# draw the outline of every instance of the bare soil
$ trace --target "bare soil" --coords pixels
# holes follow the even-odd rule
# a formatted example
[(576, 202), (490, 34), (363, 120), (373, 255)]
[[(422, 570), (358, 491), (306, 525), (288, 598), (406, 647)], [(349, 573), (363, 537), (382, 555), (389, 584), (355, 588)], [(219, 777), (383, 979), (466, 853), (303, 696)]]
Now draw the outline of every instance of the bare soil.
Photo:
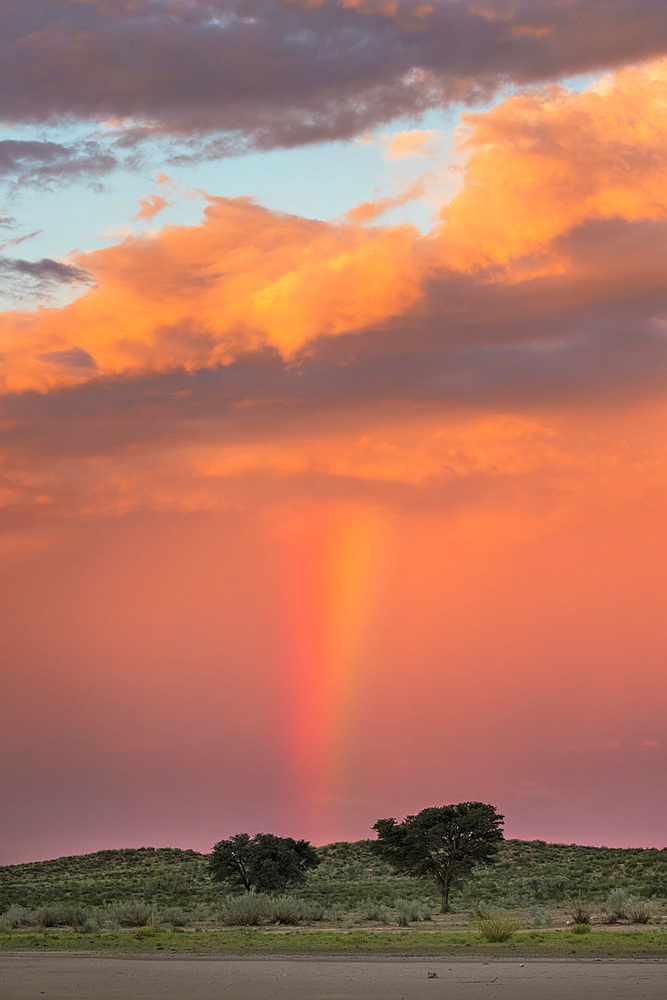
[(450, 959), (203, 959), (155, 959), (26, 954), (0, 956), (0, 995), (3, 1000), (130, 1000), (354, 1000), (615, 1000), (663, 1000), (667, 995), (667, 963), (659, 961), (492, 961), (458, 961)]

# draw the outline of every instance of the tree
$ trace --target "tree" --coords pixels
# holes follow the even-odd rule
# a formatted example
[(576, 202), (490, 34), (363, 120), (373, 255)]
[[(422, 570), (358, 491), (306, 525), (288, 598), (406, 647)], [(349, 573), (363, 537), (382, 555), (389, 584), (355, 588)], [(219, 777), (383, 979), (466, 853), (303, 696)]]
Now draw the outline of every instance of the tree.
[(476, 864), (488, 862), (493, 858), (503, 837), (502, 828), (504, 817), (497, 812), (494, 806), (479, 802), (464, 802), (456, 804), (427, 808), (398, 824), (394, 818), (378, 820), (373, 827), (378, 836), (373, 848), (399, 871), (414, 876), (429, 878), (437, 883), (441, 896), (443, 913), (449, 912), (449, 896), (452, 885), (468, 876)]
[(226, 882), (230, 887), (243, 889), (247, 891), (285, 891), (287, 887), (304, 881), (307, 870), (316, 867), (321, 860), (309, 842), (268, 834), (259, 833), (252, 837), (246, 833), (240, 833), (215, 844), (209, 864), (213, 879)]

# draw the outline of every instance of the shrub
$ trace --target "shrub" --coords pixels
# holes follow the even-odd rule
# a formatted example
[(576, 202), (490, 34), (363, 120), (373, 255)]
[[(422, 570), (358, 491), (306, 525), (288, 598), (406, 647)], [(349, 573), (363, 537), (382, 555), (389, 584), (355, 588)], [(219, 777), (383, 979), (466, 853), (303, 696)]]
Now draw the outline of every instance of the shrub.
[(83, 907), (72, 904), (58, 903), (42, 905), (35, 913), (34, 921), (37, 926), (46, 927), (55, 927), (70, 926), (74, 929), (80, 929), (89, 915)]
[(298, 924), (302, 916), (302, 907), (298, 899), (287, 895), (282, 895), (269, 900), (267, 906), (267, 919), (273, 922), (285, 925), (294, 925)]
[(477, 928), (486, 941), (493, 943), (505, 942), (511, 938), (518, 928), (518, 924), (512, 919), (501, 914), (490, 914), (484, 917), (477, 917), (476, 922)]
[(3, 917), (5, 916), (0, 916), (0, 933), (9, 933), (13, 928), (12, 924)]
[(325, 918), (326, 912), (325, 908), (322, 904), (316, 903), (306, 903), (302, 902), (301, 905), (302, 917), (307, 922), (317, 922), (321, 921)]
[(381, 916), (387, 913), (386, 907), (385, 907), (379, 902), (369, 899), (365, 899), (361, 901), (359, 908), (363, 919), (370, 921), (381, 921)]
[(89, 916), (84, 922), (81, 928), (82, 932), (87, 934), (91, 933), (95, 933), (99, 932), (100, 928), (100, 923), (97, 917), (93, 916)]
[(583, 934), (590, 933), (592, 929), (590, 923), (575, 923), (570, 929), (572, 933), (577, 934)]
[(150, 904), (139, 901), (127, 901), (125, 902), (117, 902), (110, 904), (107, 908), (107, 912), (109, 919), (118, 923), (123, 927), (140, 927), (153, 925), (155, 922), (155, 912), (154, 907)]
[(159, 922), (171, 924), (174, 927), (185, 927), (191, 925), (191, 917), (187, 910), (181, 907), (176, 906), (166, 907), (159, 912)]
[(579, 896), (579, 897), (567, 899), (566, 914), (574, 924), (591, 924), (594, 911), (593, 904)]
[(549, 916), (541, 906), (536, 904), (530, 907), (530, 914), (533, 926), (538, 927), (544, 925), (548, 925), (551, 921)]
[(607, 898), (607, 908), (604, 917), (604, 922), (608, 924), (613, 924), (626, 919), (626, 910), (629, 900), (628, 894), (623, 888), (617, 888), (610, 892)]
[(12, 905), (7, 909), (3, 915), (3, 919), (13, 928), (15, 928), (34, 925), (35, 921), (35, 916), (33, 912), (25, 907), (17, 905)]
[(140, 926), (136, 931), (135, 937), (140, 940), (151, 937), (155, 936), (157, 933), (157, 927), (153, 924), (150, 925)]
[(253, 893), (249, 893), (228, 898), (220, 912), (220, 916), (223, 923), (230, 926), (256, 926), (267, 916), (267, 904), (265, 898)]
[(651, 906), (647, 901), (639, 899), (629, 900), (626, 906), (626, 918), (633, 924), (647, 924), (651, 921), (653, 914)]
[(331, 922), (337, 922), (341, 921), (343, 916), (347, 911), (344, 905), (336, 903), (329, 907), (326, 913), (326, 919)]
[(82, 930), (87, 920), (92, 916), (83, 906), (72, 905), (68, 907), (67, 906), (65, 914), (67, 918), (67, 923), (75, 930)]
[(122, 929), (121, 925), (118, 921), (110, 920), (105, 923), (103, 929), (108, 932), (115, 933), (120, 932)]
[(396, 921), (399, 926), (407, 926), (412, 922), (419, 920), (423, 911), (422, 904), (411, 900), (398, 900), (396, 904)]

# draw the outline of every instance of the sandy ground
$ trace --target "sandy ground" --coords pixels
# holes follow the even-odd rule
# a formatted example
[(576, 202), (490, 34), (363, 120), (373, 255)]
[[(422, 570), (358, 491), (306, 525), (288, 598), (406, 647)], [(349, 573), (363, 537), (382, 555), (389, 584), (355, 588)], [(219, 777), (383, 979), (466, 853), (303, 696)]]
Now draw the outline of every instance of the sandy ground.
[(132, 1000), (218, 1000), (222, 997), (232, 1000), (412, 1000), (596, 1000), (664, 1000), (667, 995), (667, 962), (531, 961), (497, 961), (324, 959), (196, 960), (134, 959), (63, 955), (0, 956), (0, 997), (4, 1000)]

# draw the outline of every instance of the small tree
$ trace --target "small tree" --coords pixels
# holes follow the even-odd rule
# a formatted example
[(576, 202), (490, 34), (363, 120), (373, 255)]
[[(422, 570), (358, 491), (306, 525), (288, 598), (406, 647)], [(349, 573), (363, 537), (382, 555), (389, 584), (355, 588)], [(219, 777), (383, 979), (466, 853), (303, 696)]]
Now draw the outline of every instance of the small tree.
[(246, 890), (284, 892), (288, 887), (304, 881), (307, 870), (316, 867), (321, 861), (311, 844), (306, 841), (260, 833), (252, 837), (246, 833), (240, 833), (215, 844), (209, 864), (213, 880), (226, 882), (231, 888)]
[(490, 861), (497, 851), (503, 837), (502, 828), (504, 817), (497, 812), (494, 806), (479, 802), (466, 802), (457, 804), (426, 808), (414, 816), (409, 816), (399, 824), (394, 818), (378, 820), (373, 828), (379, 836), (374, 843), (375, 850), (399, 871), (413, 876), (429, 878), (437, 884), (442, 900), (441, 913), (449, 912), (449, 896), (452, 885), (468, 876), (476, 864)]

